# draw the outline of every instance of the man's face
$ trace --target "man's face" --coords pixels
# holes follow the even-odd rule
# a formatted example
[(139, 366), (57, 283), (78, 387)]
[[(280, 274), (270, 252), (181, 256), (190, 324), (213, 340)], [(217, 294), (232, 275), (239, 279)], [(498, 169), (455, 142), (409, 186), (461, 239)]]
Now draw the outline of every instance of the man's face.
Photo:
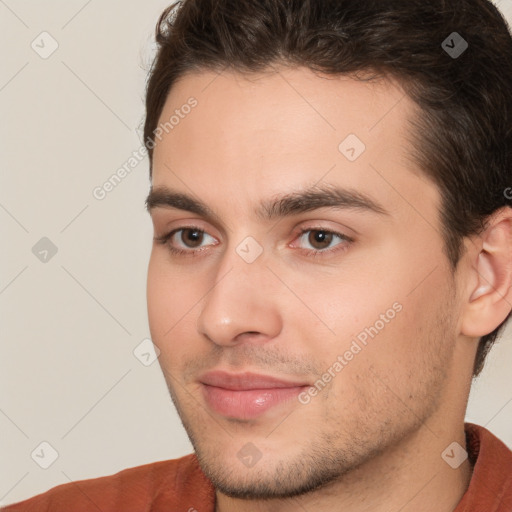
[[(207, 206), (214, 217), (170, 206), (164, 194), (155, 199), (151, 210), (156, 238), (175, 232), (165, 243), (154, 242), (148, 273), (148, 311), (152, 339), (161, 352), (159, 361), (173, 400), (206, 474), (225, 495), (253, 497), (290, 496), (325, 484), (371, 460), (422, 428), (423, 423), (448, 404), (444, 389), (453, 377), (453, 356), (459, 316), (449, 267), (443, 249), (438, 212), (440, 192), (416, 170), (407, 154), (413, 105), (400, 89), (387, 82), (369, 84), (344, 77), (322, 78), (305, 69), (286, 70), (248, 80), (237, 74), (206, 72), (186, 77), (172, 88), (159, 121), (163, 124), (175, 115), (154, 150), (152, 189), (184, 194)], [(326, 206), (319, 192), (338, 189), (358, 195), (359, 203), (345, 201), (343, 206)], [(310, 190), (310, 204), (303, 200), (279, 202), (282, 197)], [(376, 210), (361, 202), (363, 196), (378, 206)], [(171, 247), (186, 252), (175, 255)]]

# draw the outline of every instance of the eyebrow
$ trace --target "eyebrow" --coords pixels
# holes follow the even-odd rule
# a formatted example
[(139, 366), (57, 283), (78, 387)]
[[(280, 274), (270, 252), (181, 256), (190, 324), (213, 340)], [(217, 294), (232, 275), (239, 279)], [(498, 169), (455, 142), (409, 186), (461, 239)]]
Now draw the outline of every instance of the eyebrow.
[[(350, 189), (342, 188), (331, 185), (321, 185), (302, 190), (292, 192), (262, 201), (254, 212), (259, 219), (266, 221), (292, 216), (322, 208), (343, 209), (352, 209), (366, 211), (381, 215), (391, 215), (384, 207), (374, 199), (360, 192)], [(153, 209), (160, 207), (185, 210), (214, 221), (220, 224), (220, 218), (206, 204), (186, 194), (168, 188), (163, 185), (150, 190), (145, 202), (147, 210), (150, 214)]]

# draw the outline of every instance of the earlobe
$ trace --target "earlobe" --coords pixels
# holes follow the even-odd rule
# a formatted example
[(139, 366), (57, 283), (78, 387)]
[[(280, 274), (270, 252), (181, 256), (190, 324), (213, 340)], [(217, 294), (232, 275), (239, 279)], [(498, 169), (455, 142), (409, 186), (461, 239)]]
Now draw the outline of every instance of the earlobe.
[(473, 273), (472, 280), (473, 289), (469, 291), (469, 297), (464, 309), (461, 328), (461, 333), (467, 336), (477, 338), (484, 336), (492, 332), (506, 319), (512, 308), (512, 209), (505, 207), (498, 215), (494, 216), (492, 221), (480, 236), (482, 247), (469, 271)]

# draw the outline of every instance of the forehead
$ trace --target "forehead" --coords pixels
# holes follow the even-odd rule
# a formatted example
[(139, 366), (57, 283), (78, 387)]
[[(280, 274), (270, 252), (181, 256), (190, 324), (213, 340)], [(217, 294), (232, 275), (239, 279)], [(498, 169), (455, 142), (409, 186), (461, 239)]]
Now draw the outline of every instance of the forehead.
[(361, 81), (344, 76), (319, 75), (306, 68), (277, 68), (273, 72), (245, 75), (233, 72), (216, 73), (207, 71), (186, 75), (173, 85), (158, 122), (162, 125), (183, 109), (188, 110), (187, 103), (193, 97), (198, 104), (189, 113), (182, 116), (170, 131), (170, 143), (177, 145), (185, 138), (199, 140), (201, 144), (195, 151), (206, 152), (212, 145), (223, 144), (214, 153), (220, 158), (225, 151), (232, 159), (238, 148), (256, 153), (263, 158), (265, 153), (271, 157), (284, 151), (303, 154), (318, 146), (319, 140), (336, 154), (340, 142), (350, 133), (356, 134), (360, 139), (373, 145), (380, 140), (384, 130), (392, 128), (394, 132), (403, 129), (413, 108), (413, 104), (396, 83), (382, 79), (377, 82)]
[(164, 127), (153, 154), (153, 187), (168, 185), (186, 190), (191, 188), (206, 202), (222, 202), (231, 197), (237, 197), (242, 202), (263, 198), (323, 181), (361, 191), (380, 198), (381, 203), (396, 208), (398, 196), (406, 194), (405, 203), (428, 200), (436, 201), (437, 192), (432, 184), (420, 178), (409, 155), (409, 120), (418, 110), (397, 84), (388, 80), (362, 81), (343, 76), (318, 75), (305, 68), (283, 68), (276, 71), (246, 76), (231, 72), (216, 73), (207, 71), (186, 75), (173, 86), (160, 116), (159, 125)]

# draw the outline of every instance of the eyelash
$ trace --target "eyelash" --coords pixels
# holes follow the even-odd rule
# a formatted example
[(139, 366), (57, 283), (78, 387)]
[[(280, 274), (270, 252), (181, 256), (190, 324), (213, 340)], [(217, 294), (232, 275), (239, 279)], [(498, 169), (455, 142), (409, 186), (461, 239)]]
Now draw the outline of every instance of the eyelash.
[[(310, 256), (315, 258), (333, 254), (347, 249), (354, 239), (341, 233), (320, 227), (309, 227), (300, 230), (296, 238), (302, 237), (305, 233), (312, 232), (320, 232), (335, 235), (346, 243), (340, 243), (333, 249), (318, 250), (304, 249), (302, 250), (305, 256)], [(167, 245), (170, 253), (177, 256), (197, 256), (206, 249), (204, 248), (193, 250), (195, 249), (186, 250), (177, 248), (168, 243), (171, 238), (177, 233), (181, 231), (188, 230), (197, 231), (201, 233), (205, 233), (205, 231), (197, 226), (189, 225), (191, 226), (184, 226), (173, 230), (159, 237), (154, 238), (155, 242), (163, 245)]]

